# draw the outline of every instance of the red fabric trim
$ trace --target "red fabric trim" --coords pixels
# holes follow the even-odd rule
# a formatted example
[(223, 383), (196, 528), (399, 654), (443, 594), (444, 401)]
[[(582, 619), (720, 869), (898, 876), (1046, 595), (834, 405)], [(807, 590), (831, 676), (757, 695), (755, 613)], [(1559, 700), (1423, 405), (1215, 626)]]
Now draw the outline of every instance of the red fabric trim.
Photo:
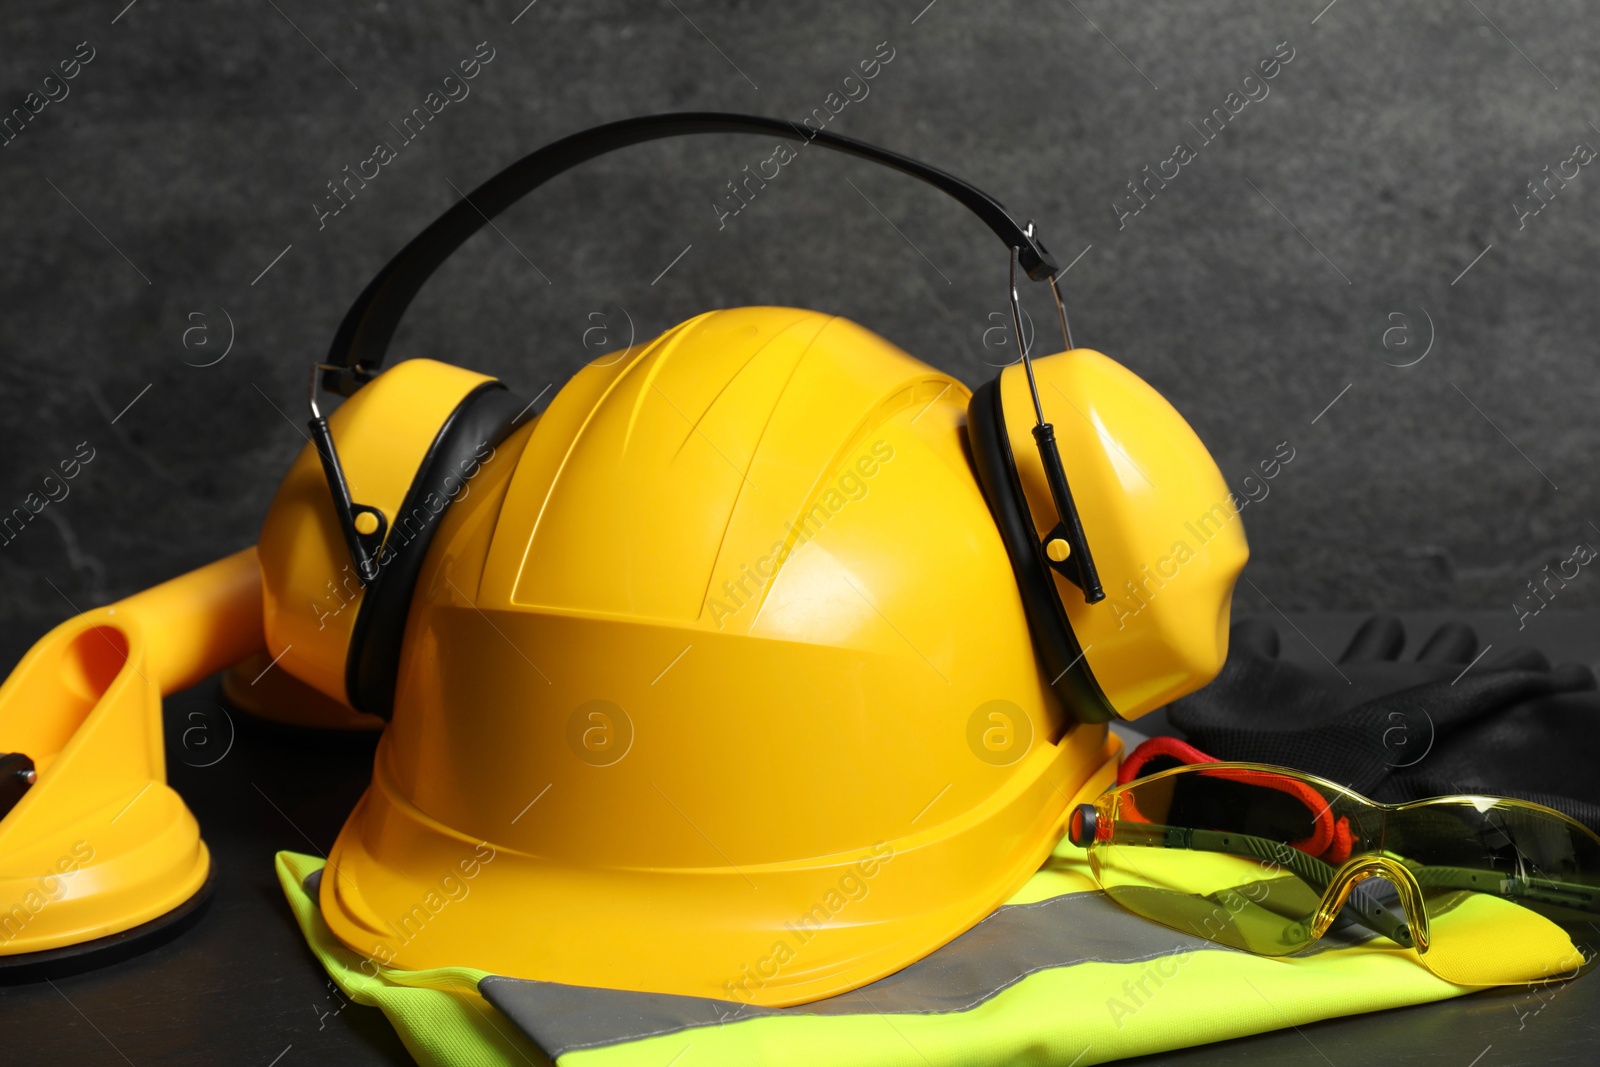
[(1354, 842), (1347, 817), (1341, 815), (1334, 825), (1333, 844), (1320, 856), (1324, 861), (1336, 866), (1345, 862), (1350, 856)]
[(1231, 769), (1202, 772), (1212, 776), (1278, 790), (1300, 801), (1313, 816), (1313, 828), (1309, 837), (1288, 843), (1293, 847), (1313, 856), (1321, 856), (1334, 841), (1334, 821), (1326, 800), (1309, 785), (1287, 775), (1249, 770)]
[[(1292, 847), (1336, 866), (1349, 858), (1354, 844), (1347, 817), (1334, 819), (1327, 801), (1311, 786), (1290, 775), (1254, 770), (1229, 769), (1203, 772), (1218, 777), (1278, 790), (1300, 801), (1313, 816), (1313, 830), (1307, 838), (1288, 843)], [(1185, 765), (1191, 765), (1220, 762), (1175, 737), (1162, 736), (1148, 739), (1136, 747), (1124, 761), (1118, 772), (1118, 785), (1126, 785), (1134, 781), (1152, 760), (1162, 757), (1174, 759)], [(1130, 794), (1124, 794), (1118, 808), (1119, 816), (1133, 821), (1149, 823), (1149, 819), (1137, 810)]]
[[(1219, 762), (1213, 758), (1183, 741), (1171, 736), (1158, 736), (1146, 740), (1136, 747), (1124, 760), (1118, 771), (1117, 781), (1119, 785), (1126, 785), (1137, 779), (1151, 761), (1161, 757), (1173, 758), (1185, 765)], [(1149, 819), (1139, 812), (1130, 793), (1125, 793), (1119, 799), (1117, 816), (1134, 822), (1149, 823)], [(1107, 823), (1107, 833), (1111, 832)]]
[(1119, 769), (1117, 780), (1119, 785), (1127, 784), (1139, 776), (1145, 765), (1155, 758), (1162, 756), (1173, 758), (1186, 765), (1219, 762), (1183, 741), (1174, 737), (1162, 736), (1148, 739), (1140, 744), (1127, 756)]

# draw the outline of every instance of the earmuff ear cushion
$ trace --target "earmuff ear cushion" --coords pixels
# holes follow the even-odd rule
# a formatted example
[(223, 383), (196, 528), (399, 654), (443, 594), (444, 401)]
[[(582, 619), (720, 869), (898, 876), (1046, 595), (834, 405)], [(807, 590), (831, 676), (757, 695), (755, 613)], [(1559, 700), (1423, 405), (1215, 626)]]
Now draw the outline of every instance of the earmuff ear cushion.
[(1120, 718), (1096, 680), (1068, 618), (1051, 571), (1045, 561), (1019, 477), (1006, 428), (998, 376), (977, 389), (969, 402), (967, 425), (968, 440), (976, 474), (1013, 567), (1037, 654), (1054, 690), (1072, 716), (1081, 722), (1104, 722)]
[(485, 382), (466, 395), (440, 428), (404, 498), (397, 515), (390, 517), (390, 530), (380, 557), (378, 575), (367, 583), (352, 634), (346, 662), (346, 691), (353, 708), (388, 719), (392, 713), (403, 641), (411, 600), (431, 541), (449, 504), (459, 495), (465, 472), (473, 470), (486, 448), (498, 445), (518, 424), (530, 405), (497, 381)]

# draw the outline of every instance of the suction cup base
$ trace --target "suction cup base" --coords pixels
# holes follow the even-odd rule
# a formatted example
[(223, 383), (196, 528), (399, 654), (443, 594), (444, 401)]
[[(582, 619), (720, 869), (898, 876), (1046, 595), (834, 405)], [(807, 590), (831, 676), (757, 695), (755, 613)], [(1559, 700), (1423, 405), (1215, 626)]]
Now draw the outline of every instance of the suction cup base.
[(34, 952), (0, 957), (0, 985), (10, 985), (63, 977), (81, 973), (134, 957), (168, 942), (197, 923), (211, 900), (216, 875), (212, 871), (193, 895), (177, 907), (157, 918), (130, 929), (78, 944)]

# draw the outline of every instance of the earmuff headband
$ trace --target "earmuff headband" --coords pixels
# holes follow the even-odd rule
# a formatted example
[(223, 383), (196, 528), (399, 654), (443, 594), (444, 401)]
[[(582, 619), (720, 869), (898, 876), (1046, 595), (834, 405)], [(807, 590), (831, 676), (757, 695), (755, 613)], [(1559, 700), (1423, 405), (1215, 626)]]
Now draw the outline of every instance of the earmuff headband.
[(322, 387), (347, 396), (381, 370), (392, 336), (407, 307), (428, 279), (460, 245), (521, 198), (553, 178), (582, 163), (621, 148), (664, 138), (707, 133), (744, 133), (796, 138), (895, 169), (934, 186), (972, 211), (1010, 248), (1017, 249), (1021, 266), (1034, 281), (1051, 280), (1060, 269), (1030, 225), (1020, 225), (995, 198), (948, 173), (908, 157), (850, 138), (766, 117), (710, 112), (664, 114), (623, 120), (582, 131), (531, 152), (467, 194), (402, 249), (367, 286), (345, 316), (332, 342)]

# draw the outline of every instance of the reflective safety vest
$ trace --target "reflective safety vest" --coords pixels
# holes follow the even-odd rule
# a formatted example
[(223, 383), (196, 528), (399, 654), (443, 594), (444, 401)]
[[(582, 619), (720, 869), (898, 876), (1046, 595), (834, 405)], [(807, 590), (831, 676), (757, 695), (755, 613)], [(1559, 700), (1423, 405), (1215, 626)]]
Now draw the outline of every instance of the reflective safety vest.
[(353, 1001), (382, 1009), (415, 1059), (427, 1067), (555, 1062), (561, 1067), (702, 1067), (706, 1065), (929, 1067), (982, 1064), (1087, 1065), (1246, 1035), (1335, 1016), (1433, 1001), (1472, 991), (1435, 977), (1409, 954), (1379, 941), (1346, 941), (1329, 935), (1303, 956), (1275, 959), (1233, 950), (1158, 925), (1124, 911), (1093, 886), (1080, 851), (1065, 840), (1017, 894), (971, 930), (903, 970), (846, 994), (784, 1009), (707, 998), (603, 989), (497, 976), (468, 967), (406, 972), (382, 966), (344, 947), (323, 923), (316, 899), (324, 860), (287, 851), (277, 854), (278, 876), (304, 935), (340, 990)]

